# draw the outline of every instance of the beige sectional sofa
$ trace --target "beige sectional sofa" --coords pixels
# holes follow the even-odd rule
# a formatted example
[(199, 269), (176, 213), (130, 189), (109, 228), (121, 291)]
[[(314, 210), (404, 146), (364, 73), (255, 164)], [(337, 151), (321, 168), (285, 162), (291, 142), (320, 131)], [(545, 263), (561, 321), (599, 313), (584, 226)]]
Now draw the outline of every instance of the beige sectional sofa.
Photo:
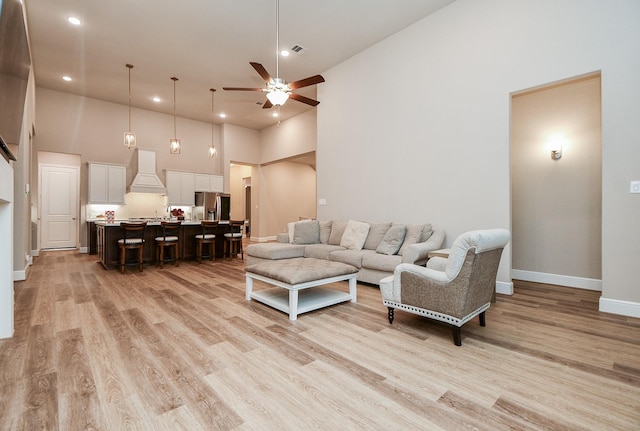
[(289, 223), (288, 232), (279, 234), (276, 243), (251, 244), (246, 249), (247, 265), (273, 260), (302, 257), (323, 259), (346, 263), (358, 268), (358, 281), (379, 285), (381, 279), (393, 274), (395, 267), (401, 263), (410, 263), (418, 265), (425, 265), (429, 252), (441, 248), (445, 238), (444, 231), (433, 230), (431, 224), (402, 224), (389, 222), (371, 223), (352, 220), (336, 220), (330, 221), (304, 220), (302, 221)]

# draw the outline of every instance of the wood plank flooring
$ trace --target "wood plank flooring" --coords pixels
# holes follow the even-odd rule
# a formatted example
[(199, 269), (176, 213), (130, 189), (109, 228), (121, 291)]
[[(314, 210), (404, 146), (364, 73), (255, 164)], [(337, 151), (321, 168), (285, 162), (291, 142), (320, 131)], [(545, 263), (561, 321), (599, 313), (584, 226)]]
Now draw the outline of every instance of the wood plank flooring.
[[(103, 269), (95, 257), (70, 251), (45, 252), (36, 259), (27, 281), (16, 283), (15, 337), (0, 341), (0, 430), (456, 430), (640, 430), (640, 320), (597, 312), (599, 293), (517, 281), (514, 296), (500, 295), (487, 313), (487, 327), (480, 327), (476, 319), (462, 329), (462, 347), (454, 346), (447, 326), (399, 311), (392, 326), (388, 323), (378, 288), (358, 283), (358, 303), (345, 303), (302, 315), (292, 323), (285, 314), (244, 298), (244, 262), (236, 258), (202, 263), (182, 262), (180, 266), (148, 267), (141, 273), (128, 268), (126, 275)], [(347, 282), (334, 285), (347, 291)]]

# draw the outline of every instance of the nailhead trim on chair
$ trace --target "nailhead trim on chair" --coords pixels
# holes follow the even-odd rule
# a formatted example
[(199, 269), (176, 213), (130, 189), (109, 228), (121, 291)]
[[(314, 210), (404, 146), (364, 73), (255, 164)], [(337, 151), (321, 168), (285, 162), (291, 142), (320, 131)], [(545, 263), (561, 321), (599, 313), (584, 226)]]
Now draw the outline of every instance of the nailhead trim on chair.
[(400, 309), (419, 315), (460, 327), (473, 318), (488, 309), (490, 305), (490, 302), (482, 306), (468, 315), (461, 319), (448, 315), (432, 311), (387, 300), (382, 300), (385, 306)]

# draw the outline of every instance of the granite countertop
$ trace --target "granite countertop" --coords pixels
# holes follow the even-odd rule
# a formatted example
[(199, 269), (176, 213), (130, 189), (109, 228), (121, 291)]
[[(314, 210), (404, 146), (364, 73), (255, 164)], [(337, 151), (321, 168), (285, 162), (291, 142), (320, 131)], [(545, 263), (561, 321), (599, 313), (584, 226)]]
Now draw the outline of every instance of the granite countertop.
[[(128, 222), (145, 221), (143, 220), (120, 220), (108, 221), (104, 219), (92, 219), (86, 221), (91, 221), (96, 223), (96, 225), (109, 226), (120, 226), (120, 222)], [(192, 225), (201, 225), (200, 220), (195, 220), (193, 221), (189, 220), (184, 220), (180, 223), (185, 226)], [(162, 220), (156, 220), (150, 219), (152, 220), (147, 220), (147, 226), (160, 226)], [(229, 224), (229, 221), (220, 221), (219, 224), (223, 225), (225, 224)]]

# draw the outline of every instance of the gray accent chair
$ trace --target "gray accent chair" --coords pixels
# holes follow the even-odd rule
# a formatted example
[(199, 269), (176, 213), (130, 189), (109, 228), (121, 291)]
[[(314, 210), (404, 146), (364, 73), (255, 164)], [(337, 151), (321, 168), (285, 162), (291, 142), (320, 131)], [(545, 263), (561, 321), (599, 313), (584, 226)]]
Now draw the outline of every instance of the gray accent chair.
[(460, 327), (478, 315), (481, 326), (485, 326), (485, 313), (495, 296), (496, 277), (502, 251), (510, 239), (510, 232), (504, 229), (491, 229), (466, 232), (458, 237), (453, 244), (448, 258), (438, 257), (431, 258), (425, 267), (404, 263), (397, 266), (393, 275), (381, 280), (380, 289), (384, 305), (388, 306), (388, 321), (393, 323), (395, 308), (447, 323), (451, 326), (455, 345), (461, 346)]

